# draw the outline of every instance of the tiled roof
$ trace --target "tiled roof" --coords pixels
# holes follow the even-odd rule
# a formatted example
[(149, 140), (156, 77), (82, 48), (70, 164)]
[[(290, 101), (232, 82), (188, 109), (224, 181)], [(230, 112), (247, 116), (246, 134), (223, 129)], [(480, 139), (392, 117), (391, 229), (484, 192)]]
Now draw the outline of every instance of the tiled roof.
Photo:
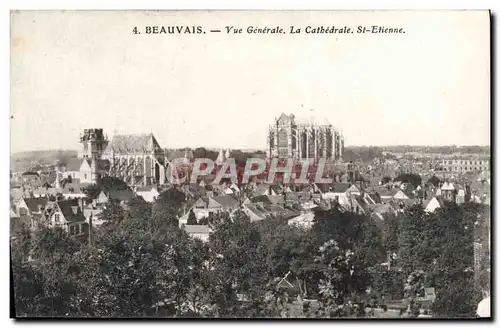
[(237, 207), (238, 205), (238, 199), (237, 201), (234, 197), (227, 195), (219, 195), (221, 196), (216, 196), (212, 197), (213, 200), (220, 204), (225, 208)]
[(373, 201), (375, 201), (376, 204), (380, 204), (381, 203), (381, 199), (379, 194), (375, 193), (370, 193), (369, 196)]
[(63, 194), (78, 193), (82, 193), (84, 192), (83, 189), (88, 186), (92, 184), (88, 183), (80, 183), (79, 181), (75, 181), (78, 179), (73, 179), (73, 182), (65, 184), (63, 190)]
[(79, 206), (79, 200), (77, 199), (68, 199), (70, 200), (65, 200), (56, 202), (57, 207), (60, 209), (63, 215), (68, 222), (77, 222), (84, 221), (86, 220), (80, 207)]
[[(108, 171), (110, 167), (110, 161), (107, 159), (96, 159), (97, 169), (98, 173), (100, 171)], [(90, 167), (92, 167), (92, 160), (90, 159), (85, 159)]]
[(68, 162), (65, 167), (66, 167), (66, 171), (79, 171), (82, 163), (82, 159), (80, 158), (72, 158), (68, 160)]
[(30, 212), (38, 212), (39, 210), (39, 206), (45, 207), (47, 205), (48, 201), (46, 198), (24, 198), (24, 200)]
[(165, 155), (168, 160), (171, 161), (174, 159), (179, 158), (186, 158), (190, 160), (194, 158), (193, 151), (191, 150), (173, 150), (165, 149)]
[(249, 211), (251, 212), (261, 219), (261, 220), (266, 219), (269, 213), (262, 208), (256, 204), (245, 204), (245, 208)]
[(184, 225), (184, 229), (187, 233), (192, 234), (208, 234), (210, 233), (210, 229), (208, 225)]
[(147, 134), (141, 134), (119, 135), (114, 136), (112, 140), (106, 148), (103, 154), (109, 154), (113, 151), (116, 153), (128, 153), (133, 152), (142, 153), (146, 153), (154, 151), (154, 150), (163, 152), (163, 151), (156, 140), (152, 133)]
[(130, 190), (126, 189), (123, 189), (119, 190), (113, 190), (109, 191), (108, 195), (107, 195), (109, 199), (113, 199), (121, 201), (130, 201), (133, 197), (134, 199), (134, 193)]
[(332, 192), (337, 193), (344, 193), (350, 188), (350, 184), (348, 183), (337, 183), (333, 184)]
[(30, 176), (35, 175), (33, 176), (38, 176), (40, 175), (36, 172), (31, 171), (27, 171), (25, 172), (21, 175), (26, 176)]

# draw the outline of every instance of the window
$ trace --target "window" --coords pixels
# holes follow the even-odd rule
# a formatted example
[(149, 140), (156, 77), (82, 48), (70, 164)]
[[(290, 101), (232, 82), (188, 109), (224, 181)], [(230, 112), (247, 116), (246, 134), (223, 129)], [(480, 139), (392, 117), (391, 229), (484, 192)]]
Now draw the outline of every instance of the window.
[(87, 174), (85, 172), (84, 177), (84, 179), (87, 179)]
[(74, 235), (75, 233), (75, 226), (71, 225), (70, 228), (70, 235)]
[(80, 232), (80, 225), (78, 224), (76, 225), (75, 226), (75, 233), (77, 236)]
[(54, 218), (56, 223), (60, 223), (60, 214), (58, 213), (57, 212), (54, 216)]

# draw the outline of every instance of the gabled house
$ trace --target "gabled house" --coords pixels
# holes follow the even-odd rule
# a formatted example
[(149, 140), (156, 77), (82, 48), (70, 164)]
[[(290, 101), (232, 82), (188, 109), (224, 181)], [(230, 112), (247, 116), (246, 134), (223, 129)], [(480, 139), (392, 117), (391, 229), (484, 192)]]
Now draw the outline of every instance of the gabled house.
[(269, 218), (270, 214), (265, 208), (258, 204), (257, 204), (248, 203), (243, 205), (243, 209), (242, 209), (245, 214), (249, 216), (251, 222), (264, 220)]
[(108, 191), (107, 196), (109, 200), (113, 200), (116, 201), (122, 205), (127, 203), (135, 197), (134, 193), (131, 190), (127, 189), (114, 189), (116, 190), (112, 190)]
[(404, 192), (404, 191), (400, 189), (396, 191), (395, 192), (392, 198), (396, 200), (404, 200), (411, 199), (411, 197)]
[(288, 220), (287, 222), (289, 226), (292, 226), (304, 229), (311, 229), (315, 223), (315, 216), (314, 212), (310, 211), (306, 211), (308, 212), (304, 212), (297, 216)]
[(77, 179), (75, 179), (70, 183), (65, 184), (62, 190), (62, 194), (64, 198), (68, 199), (85, 198), (86, 196), (83, 189), (91, 184), (83, 184)]
[(208, 225), (184, 225), (183, 227), (190, 237), (196, 239), (200, 240), (204, 242), (208, 242), (210, 234), (212, 231)]
[(372, 217), (374, 217), (382, 221), (383, 221), (390, 215), (397, 215), (397, 213), (396, 209), (389, 204), (373, 204), (375, 205), (370, 205), (370, 210)]
[(101, 190), (101, 191), (97, 197), (95, 201), (97, 205), (100, 205), (108, 203), (109, 199), (105, 192)]
[(81, 183), (96, 183), (98, 178), (106, 175), (110, 168), (110, 164), (109, 160), (105, 159), (96, 159), (92, 160), (88, 158), (86, 158), (81, 161), (81, 164), (78, 172), (78, 176)]
[(26, 184), (37, 185), (41, 183), (40, 175), (36, 172), (32, 171), (27, 171), (22, 174), (22, 182)]
[(208, 217), (210, 213), (226, 212), (231, 212), (239, 207), (239, 203), (238, 200), (231, 196), (227, 195), (219, 195), (221, 196), (208, 197), (204, 197), (197, 200), (192, 209), (197, 219), (198, 220), (204, 217)]
[(354, 194), (360, 194), (359, 190), (356, 186), (349, 183), (336, 183), (332, 186), (331, 190), (322, 194), (321, 197), (324, 200), (332, 201), (343, 206), (348, 206), (350, 203), (349, 197), (354, 191)]
[(71, 235), (80, 235), (86, 232), (87, 226), (85, 217), (82, 210), (83, 200), (75, 199), (70, 199), (66, 200), (60, 201), (55, 202), (53, 207), (48, 216), (48, 220), (49, 226), (54, 227), (59, 227), (61, 228)]
[(382, 204), (381, 196), (376, 193), (365, 193), (364, 196), (365, 202), (371, 205), (378, 204)]
[(72, 158), (68, 160), (67, 164), (62, 167), (61, 177), (66, 180), (69, 176), (73, 179), (79, 179), (79, 173), (83, 160), (82, 158)]
[(438, 208), (442, 208), (444, 205), (443, 199), (440, 197), (434, 197), (429, 200), (424, 200), (422, 204), (423, 207), (425, 212), (430, 213), (431, 213), (435, 212)]
[(137, 188), (136, 190), (136, 194), (142, 197), (147, 202), (152, 203), (156, 201), (156, 199), (159, 195), (160, 194), (155, 186), (142, 186)]
[(17, 212), (19, 216), (42, 216), (49, 202), (46, 198), (23, 198), (17, 202)]

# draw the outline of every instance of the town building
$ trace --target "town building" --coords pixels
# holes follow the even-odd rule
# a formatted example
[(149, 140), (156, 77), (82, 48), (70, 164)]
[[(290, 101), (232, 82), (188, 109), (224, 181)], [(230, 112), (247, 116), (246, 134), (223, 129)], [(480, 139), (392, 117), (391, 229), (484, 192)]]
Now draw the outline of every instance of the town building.
[(94, 159), (92, 158), (100, 159), (109, 142), (107, 136), (104, 134), (103, 129), (97, 129), (94, 128), (90, 129), (84, 129), (84, 133), (80, 135), (80, 147), (78, 151), (78, 158), (83, 158)]
[(436, 171), (455, 172), (456, 174), (460, 173), (473, 172), (490, 172), (490, 163), (488, 159), (480, 157), (475, 157), (473, 158), (461, 158), (449, 159), (451, 158), (437, 160), (435, 166)]
[(104, 134), (102, 129), (85, 129), (83, 133), (80, 136), (80, 147), (78, 151), (78, 157), (69, 159), (67, 165), (56, 166), (56, 172), (55, 187), (59, 188), (61, 180), (65, 179), (70, 182), (76, 179), (78, 183), (87, 184), (92, 184), (97, 182), (99, 178), (108, 175), (110, 164), (109, 160), (102, 158), (102, 155), (108, 143), (108, 139)]
[(295, 158), (299, 159), (308, 158), (325, 158), (341, 162), (344, 150), (344, 136), (330, 124), (318, 124), (314, 122), (301, 122), (295, 119), (294, 114), (286, 115), (284, 112), (280, 117), (276, 119), (274, 124), (269, 126), (268, 139), (268, 157), (289, 158)]
[(145, 186), (155, 184), (165, 184), (166, 163), (165, 150), (161, 148), (158, 142), (152, 133), (147, 134), (129, 135), (115, 135), (102, 154), (102, 158), (108, 160), (110, 163), (109, 175), (119, 178), (132, 186), (139, 185)]

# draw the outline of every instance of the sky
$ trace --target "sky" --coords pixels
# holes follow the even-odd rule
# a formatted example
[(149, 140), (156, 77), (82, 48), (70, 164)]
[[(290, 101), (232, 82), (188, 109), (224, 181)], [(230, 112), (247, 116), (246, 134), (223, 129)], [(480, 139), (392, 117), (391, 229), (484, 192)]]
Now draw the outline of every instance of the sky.
[[(272, 12), (205, 12), (29, 11), (11, 13), (11, 152), (48, 149), (77, 149), (79, 134), (86, 128), (103, 128), (110, 139), (115, 134), (153, 133), (162, 147), (171, 148), (206, 146), (239, 149), (265, 149), (268, 126), (283, 112), (301, 117), (313, 117), (318, 121), (327, 120), (344, 134), (345, 145), (490, 145), (490, 29), (488, 11), (418, 11)], [(349, 26), (355, 33), (357, 26), (380, 25), (404, 29), (405, 34), (305, 34), (303, 28), (307, 26)], [(240, 28), (282, 26), (287, 33), (291, 25), (302, 28), (302, 34), (259, 35), (251, 34), (225, 34), (225, 25)], [(145, 34), (145, 26), (194, 26), (201, 26), (207, 34)], [(210, 29), (221, 29), (222, 33), (210, 33)], [(142, 34), (131, 32), (136, 25)]]

